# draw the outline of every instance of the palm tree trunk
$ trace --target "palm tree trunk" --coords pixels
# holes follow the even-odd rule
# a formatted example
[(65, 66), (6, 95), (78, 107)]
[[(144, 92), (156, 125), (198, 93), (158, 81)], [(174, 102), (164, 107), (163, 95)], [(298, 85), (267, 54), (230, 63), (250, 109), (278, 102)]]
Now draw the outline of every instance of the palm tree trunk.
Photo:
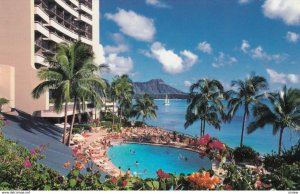
[(72, 133), (73, 128), (76, 115), (75, 116), (76, 104), (77, 100), (75, 98), (74, 100), (73, 111), (72, 115), (73, 113), (72, 118), (72, 120), (69, 133), (68, 142), (68, 146), (70, 146), (70, 144)]
[(282, 150), (282, 138), (284, 129), (283, 126), (280, 130), (280, 136), (279, 141), (278, 154), (280, 157)]
[(64, 123), (63, 138), (63, 142), (62, 140), (63, 144), (66, 144), (66, 134), (67, 128), (66, 130), (67, 126), (67, 121), (68, 123), (67, 119), (68, 120), (67, 116), (68, 118), (67, 111), (68, 106), (67, 108), (68, 105), (68, 102), (65, 102), (65, 118)]
[(205, 128), (206, 122), (204, 118), (203, 123), (203, 128), (202, 133), (204, 137), (205, 132)]
[(112, 128), (113, 130), (114, 122), (114, 111), (115, 113), (114, 109), (115, 105), (114, 104), (114, 97), (113, 99), (113, 107), (112, 120)]
[(122, 115), (122, 108), (120, 106), (120, 112), (119, 121), (119, 125), (121, 128)]
[(242, 147), (243, 146), (244, 136), (245, 125), (247, 116), (247, 112), (245, 107), (245, 109), (243, 118), (242, 129), (241, 138), (240, 143), (240, 147)]
[(204, 136), (203, 135), (203, 120), (201, 118), (200, 123), (201, 123), (200, 128), (200, 137)]

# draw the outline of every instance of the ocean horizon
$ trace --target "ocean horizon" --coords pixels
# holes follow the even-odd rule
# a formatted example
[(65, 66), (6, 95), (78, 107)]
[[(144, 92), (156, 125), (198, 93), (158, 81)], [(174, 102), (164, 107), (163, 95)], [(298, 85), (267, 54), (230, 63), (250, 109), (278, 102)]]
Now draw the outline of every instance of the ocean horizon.
[[(186, 129), (184, 128), (185, 116), (187, 105), (186, 99), (170, 99), (170, 106), (164, 106), (164, 99), (155, 99), (155, 103), (158, 107), (157, 114), (157, 119), (149, 120), (151, 119), (146, 120), (147, 124), (150, 125), (160, 127), (166, 130), (175, 131), (196, 137), (199, 137), (200, 131), (200, 122), (195, 123)], [(273, 151), (277, 153), (278, 147), (279, 137), (279, 133), (273, 135), (272, 131), (272, 127), (273, 126), (269, 125), (262, 129), (258, 129), (249, 135), (245, 130), (244, 139), (244, 145), (251, 147), (261, 154), (265, 154), (270, 153)], [(220, 130), (218, 130), (211, 126), (207, 124), (206, 126), (205, 133), (217, 138), (229, 146), (233, 148), (238, 147), (240, 143), (241, 130), (242, 124), (242, 113), (240, 108), (233, 120), (229, 123), (222, 123)], [(288, 149), (292, 146), (296, 144), (300, 136), (300, 133), (289, 129), (285, 129), (283, 136), (283, 149)], [(245, 124), (247, 125), (251, 119)]]

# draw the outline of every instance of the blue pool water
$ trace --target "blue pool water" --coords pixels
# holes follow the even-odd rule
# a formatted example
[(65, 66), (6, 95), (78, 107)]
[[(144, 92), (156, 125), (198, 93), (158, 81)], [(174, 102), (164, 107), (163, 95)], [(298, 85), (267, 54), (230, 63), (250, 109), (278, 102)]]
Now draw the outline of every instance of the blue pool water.
[[(170, 100), (171, 106), (163, 106), (164, 100), (155, 100), (155, 102), (158, 107), (157, 116), (157, 120), (148, 120), (147, 123), (154, 126), (158, 126), (166, 129), (173, 130), (188, 134), (195, 136), (199, 135), (200, 122), (194, 124), (187, 129), (184, 129), (185, 116), (187, 105), (186, 100)], [(252, 147), (259, 152), (263, 154), (272, 152), (272, 150), (277, 151), (279, 138), (279, 133), (275, 136), (273, 136), (272, 131), (272, 126), (267, 126), (263, 129), (259, 129), (251, 134), (245, 134), (244, 140), (244, 144)], [(240, 109), (236, 116), (231, 123), (222, 124), (220, 131), (215, 129), (207, 124), (206, 127), (206, 132), (212, 136), (218, 138), (229, 146), (234, 147), (239, 146), (240, 140), (242, 121), (242, 113)], [(284, 131), (283, 142), (283, 147), (287, 149), (296, 144), (300, 136), (299, 133), (287, 129)]]
[[(108, 155), (112, 162), (116, 167), (121, 167), (122, 171), (126, 171), (129, 167), (132, 176), (136, 172), (138, 177), (145, 178), (157, 178), (156, 172), (159, 168), (169, 173), (178, 174), (182, 173), (187, 174), (197, 171), (202, 168), (209, 169), (211, 168), (211, 163), (209, 159), (205, 158), (201, 159), (198, 153), (191, 151), (180, 149), (168, 147), (136, 144), (123, 144), (119, 145), (115, 145), (108, 150)], [(180, 155), (184, 157), (187, 157), (187, 161), (179, 159)], [(138, 161), (138, 165), (136, 165), (136, 161)]]

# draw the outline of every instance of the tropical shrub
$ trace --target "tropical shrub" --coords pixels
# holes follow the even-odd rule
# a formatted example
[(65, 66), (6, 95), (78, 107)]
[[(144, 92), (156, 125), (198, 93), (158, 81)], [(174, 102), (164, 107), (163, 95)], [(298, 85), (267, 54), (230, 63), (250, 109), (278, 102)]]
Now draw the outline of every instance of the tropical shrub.
[(283, 153), (280, 157), (278, 154), (274, 153), (265, 155), (264, 159), (264, 163), (265, 167), (268, 171), (273, 171), (276, 169), (280, 167), (284, 164), (292, 164), (295, 162), (300, 161), (300, 139), (297, 144), (291, 147), (289, 150), (283, 151)]
[(106, 128), (110, 128), (112, 124), (110, 121), (102, 121), (101, 124), (102, 127)]
[(249, 169), (245, 168), (240, 168), (235, 165), (231, 164), (229, 165), (224, 165), (224, 169), (226, 173), (224, 176), (223, 185), (223, 189), (226, 190), (266, 190), (270, 188), (270, 185), (260, 180), (258, 174), (257, 174)]
[(225, 144), (214, 138), (212, 138), (207, 134), (200, 138), (199, 141), (196, 143), (199, 147), (199, 152), (202, 157), (207, 156), (209, 159), (214, 160), (221, 162), (221, 165), (219, 166), (222, 166), (222, 163), (226, 161), (226, 160), (230, 154), (229, 150), (226, 146)]
[(281, 166), (275, 169), (269, 174), (263, 175), (260, 179), (271, 185), (271, 187), (277, 190), (299, 190), (300, 188), (300, 163), (299, 161), (292, 164), (287, 164), (285, 163)]
[(41, 154), (44, 148), (45, 147), (40, 147), (36, 149), (29, 151), (21, 146), (12, 141), (4, 139), (2, 136), (0, 139), (0, 190), (56, 190), (61, 189), (63, 178), (59, 173), (41, 164), (36, 162), (44, 157)]
[(84, 129), (82, 130), (89, 131), (91, 129), (92, 125), (91, 123), (89, 124), (74, 124), (74, 127), (77, 128)]
[(72, 131), (72, 134), (77, 134), (81, 132), (83, 130), (80, 128), (74, 127)]
[(258, 158), (259, 154), (252, 149), (251, 147), (245, 146), (241, 146), (243, 147), (239, 147), (234, 150), (233, 153), (235, 161), (239, 163), (245, 162), (249, 162), (252, 163), (256, 162), (257, 158)]

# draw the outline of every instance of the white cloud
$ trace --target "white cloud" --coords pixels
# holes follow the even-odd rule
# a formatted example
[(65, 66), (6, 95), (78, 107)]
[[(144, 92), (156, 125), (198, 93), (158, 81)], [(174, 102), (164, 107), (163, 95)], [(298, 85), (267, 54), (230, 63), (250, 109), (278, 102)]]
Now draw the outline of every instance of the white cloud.
[(190, 81), (186, 80), (185, 79), (184, 84), (186, 87), (190, 87), (192, 84)]
[(239, 0), (239, 3), (242, 4), (246, 4), (251, 2), (253, 0)]
[(128, 57), (118, 56), (118, 54), (114, 54), (109, 54), (106, 58), (106, 62), (109, 66), (110, 73), (114, 75), (119, 75), (128, 74), (132, 72), (133, 68), (133, 62), (131, 58), (132, 57)]
[(147, 56), (150, 56), (155, 59), (160, 63), (163, 65), (163, 70), (167, 73), (172, 74), (176, 74), (181, 73), (187, 70), (193, 66), (198, 60), (198, 56), (194, 54), (190, 51), (186, 50), (180, 52), (180, 55), (175, 53), (173, 50), (167, 50), (163, 44), (159, 42), (156, 42), (151, 45), (151, 51), (149, 54), (148, 52), (144, 52), (145, 55), (147, 53)]
[(99, 64), (104, 64), (105, 62), (105, 55), (103, 47), (100, 43), (99, 46), (99, 51), (98, 55), (95, 55), (99, 57), (95, 59), (95, 62)]
[(298, 42), (299, 38), (300, 38), (299, 34), (292, 32), (288, 31), (286, 35), (286, 38), (288, 42), (294, 43)]
[(223, 53), (224, 52), (220, 52), (219, 55), (219, 56), (214, 58), (214, 62), (212, 64), (213, 67), (217, 68), (224, 67), (226, 65), (231, 65), (235, 63), (237, 63), (237, 59), (234, 57), (232, 57)]
[(167, 8), (170, 6), (165, 3), (159, 0), (146, 0), (146, 2), (145, 0), (146, 4), (161, 8)]
[(197, 47), (199, 50), (205, 53), (211, 54), (213, 50), (210, 43), (209, 43), (205, 41), (204, 42), (200, 42)]
[(194, 54), (190, 51), (186, 50), (182, 51), (179, 53), (184, 56), (183, 63), (184, 64), (186, 64), (186, 67), (189, 68), (193, 66), (198, 60), (198, 56)]
[(286, 60), (287, 56), (286, 54), (270, 54), (266, 53), (262, 47), (263, 46), (260, 46), (256, 47), (257, 48), (251, 50), (251, 54), (252, 58), (257, 59), (265, 60), (270, 61), (276, 61), (274, 62), (279, 63), (285, 60)]
[(278, 83), (282, 84), (291, 83), (299, 83), (299, 75), (293, 74), (287, 74), (276, 72), (275, 70), (271, 69), (266, 69), (267, 72), (270, 77), (270, 81), (273, 83)]
[(118, 12), (114, 14), (108, 13), (104, 14), (106, 18), (113, 21), (117, 23), (117, 24), (120, 28), (121, 32), (125, 34), (138, 40), (148, 42), (152, 41), (156, 32), (156, 30), (153, 19), (148, 18), (142, 15), (137, 14), (133, 11), (127, 11), (123, 9), (118, 9)]
[(265, 0), (265, 1), (262, 7), (265, 16), (272, 19), (281, 19), (288, 25), (299, 25), (300, 23), (300, 0)]
[(250, 45), (248, 41), (247, 40), (243, 40), (240, 48), (244, 53), (247, 53), (249, 48), (250, 48)]
[(263, 47), (259, 45), (259, 46), (255, 47), (257, 48), (249, 49), (251, 48), (250, 44), (247, 40), (243, 40), (240, 48), (241, 50), (241, 51), (250, 56), (254, 59), (257, 59), (269, 61), (274, 61), (277, 63), (281, 63), (279, 62), (285, 61), (288, 56), (287, 54), (268, 54), (268, 53), (264, 51)]
[(129, 49), (128, 45), (124, 44), (120, 44), (116, 46), (114, 46), (108, 45), (104, 47), (105, 53), (110, 54), (114, 53), (118, 53), (127, 52)]

